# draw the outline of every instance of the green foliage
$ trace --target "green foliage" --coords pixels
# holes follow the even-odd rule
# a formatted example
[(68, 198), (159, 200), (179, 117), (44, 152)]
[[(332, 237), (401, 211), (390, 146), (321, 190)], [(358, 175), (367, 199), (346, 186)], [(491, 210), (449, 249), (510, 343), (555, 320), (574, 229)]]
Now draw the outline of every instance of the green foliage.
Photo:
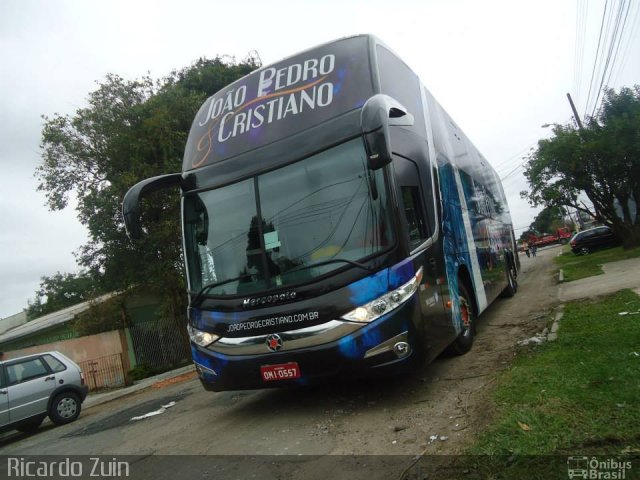
[(41, 277), (40, 289), (35, 292), (35, 300), (28, 302), (27, 315), (28, 320), (32, 320), (39, 317), (58, 310), (69, 307), (88, 300), (96, 294), (96, 285), (95, 276), (86, 272), (82, 272), (78, 274), (63, 273), (58, 272), (54, 275), (49, 277), (45, 276)]
[[(640, 298), (628, 289), (596, 302), (574, 302), (567, 304), (556, 341), (521, 353), (514, 364), (498, 378), (496, 390), (493, 395), (496, 406), (496, 421), (480, 438), (470, 452), (475, 454), (560, 455), (618, 454), (625, 448), (638, 448), (640, 444), (638, 433), (638, 419), (640, 415), (640, 404), (637, 400), (640, 391), (637, 379), (640, 374), (640, 364), (637, 355), (640, 324), (634, 316), (618, 314), (623, 311), (640, 311)], [(508, 478), (521, 478), (515, 475)]]
[(519, 243), (528, 242), (531, 236), (536, 234), (536, 232), (529, 227), (527, 230), (523, 231), (518, 239)]
[(137, 381), (146, 378), (150, 377), (160, 372), (154, 369), (147, 365), (138, 365), (129, 371), (129, 375), (133, 381)]
[(79, 336), (93, 335), (126, 327), (127, 320), (126, 311), (123, 303), (124, 299), (123, 295), (119, 295), (97, 302), (92, 302), (87, 310), (75, 316), (73, 327)]
[(572, 281), (592, 276), (603, 274), (602, 264), (632, 258), (640, 256), (640, 248), (629, 249), (625, 250), (621, 247), (616, 247), (592, 253), (588, 255), (578, 256), (568, 250), (561, 255), (554, 258), (556, 264), (563, 269), (565, 282)]
[(555, 233), (559, 227), (564, 226), (563, 215), (562, 209), (556, 206), (549, 207), (545, 207), (535, 218), (530, 227), (531, 229), (540, 233)]
[(134, 285), (152, 290), (165, 299), (164, 313), (178, 321), (183, 320), (186, 311), (179, 217), (180, 196), (178, 191), (155, 193), (143, 203), (142, 221), (148, 226), (148, 234), (133, 246), (127, 237), (121, 212), (121, 201), (127, 190), (137, 182), (148, 177), (181, 171), (182, 155), (192, 121), (199, 107), (210, 95), (259, 66), (259, 59), (255, 56), (239, 62), (217, 58), (212, 60), (200, 59), (193, 66), (171, 73), (167, 78), (155, 82), (147, 77), (131, 81), (111, 74), (88, 96), (88, 106), (77, 110), (74, 115), (45, 117), (41, 143), (43, 162), (36, 170), (40, 191), (44, 192), (51, 210), (67, 209), (70, 194), (75, 194), (78, 201), (77, 211), (79, 220), (88, 228), (91, 240), (78, 251), (78, 261), (81, 266), (103, 274), (98, 278), (102, 291), (126, 291)]
[[(612, 88), (605, 91), (603, 105), (599, 115), (587, 121), (584, 130), (579, 130), (571, 125), (555, 125), (553, 138), (538, 141), (538, 149), (531, 154), (525, 169), (525, 174), (531, 190), (520, 193), (534, 206), (543, 205), (547, 207), (570, 207), (590, 214), (600, 222), (610, 225), (622, 240), (626, 249), (640, 244), (640, 209), (633, 214), (629, 206), (630, 201), (640, 204), (640, 85), (633, 88), (622, 88), (617, 94)], [(583, 192), (593, 205), (593, 211), (579, 200)]]
[(531, 237), (535, 235), (541, 235), (545, 233), (554, 234), (556, 233), (557, 229), (565, 225), (564, 218), (563, 209), (555, 206), (545, 207), (534, 219), (527, 230), (522, 232), (519, 238), (519, 242), (529, 242)]

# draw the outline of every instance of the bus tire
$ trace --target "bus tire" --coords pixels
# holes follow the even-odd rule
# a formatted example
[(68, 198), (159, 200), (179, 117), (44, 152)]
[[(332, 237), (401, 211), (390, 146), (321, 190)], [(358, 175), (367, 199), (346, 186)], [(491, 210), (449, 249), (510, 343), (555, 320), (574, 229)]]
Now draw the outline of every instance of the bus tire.
[(513, 297), (517, 291), (518, 286), (516, 278), (516, 272), (515, 267), (512, 262), (508, 262), (506, 272), (507, 281), (507, 285), (501, 294), (502, 297), (509, 298)]
[(463, 326), (463, 330), (458, 336), (447, 348), (447, 353), (454, 355), (462, 355), (466, 353), (471, 349), (475, 335), (476, 325), (476, 316), (474, 311), (472, 299), (464, 285), (459, 283), (460, 313)]

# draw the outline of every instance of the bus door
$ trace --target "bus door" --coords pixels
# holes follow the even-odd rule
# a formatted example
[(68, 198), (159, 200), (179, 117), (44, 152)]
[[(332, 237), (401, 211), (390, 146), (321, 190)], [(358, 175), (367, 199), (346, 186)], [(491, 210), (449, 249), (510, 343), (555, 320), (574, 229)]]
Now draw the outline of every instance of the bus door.
[(423, 267), (423, 282), (419, 290), (420, 302), (423, 323), (424, 341), (428, 356), (438, 353), (451, 339), (451, 323), (446, 314), (442, 297), (441, 283), (445, 282), (444, 263), (435, 232), (435, 221), (437, 214), (428, 215), (427, 207), (434, 208), (433, 195), (430, 182), (423, 184), (418, 167), (414, 161), (394, 154), (393, 166), (402, 219), (408, 234), (409, 250), (415, 257), (416, 264)]

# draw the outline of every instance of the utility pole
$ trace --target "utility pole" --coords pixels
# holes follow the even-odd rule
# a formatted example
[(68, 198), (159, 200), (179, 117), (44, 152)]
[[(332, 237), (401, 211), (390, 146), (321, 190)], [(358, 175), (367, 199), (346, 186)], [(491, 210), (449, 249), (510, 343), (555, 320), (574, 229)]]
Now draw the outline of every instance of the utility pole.
[(583, 127), (582, 122), (573, 102), (572, 98), (570, 94), (571, 93), (567, 93), (567, 96), (576, 121), (580, 131), (583, 131)]
[[(577, 111), (571, 96), (570, 93), (566, 93), (577, 124), (580, 132), (583, 132), (583, 125), (579, 115)], [(576, 214), (576, 218), (578, 222), (578, 227), (581, 231), (584, 227), (584, 225), (578, 209), (576, 209), (575, 214)]]

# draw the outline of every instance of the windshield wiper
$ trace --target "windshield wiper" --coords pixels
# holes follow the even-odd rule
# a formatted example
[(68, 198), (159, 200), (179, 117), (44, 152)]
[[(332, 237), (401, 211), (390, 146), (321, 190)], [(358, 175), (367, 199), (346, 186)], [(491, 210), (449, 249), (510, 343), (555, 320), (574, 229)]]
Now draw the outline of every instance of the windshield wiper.
[(301, 266), (301, 267), (285, 272), (287, 274), (296, 272), (319, 266), (335, 263), (346, 263), (361, 268), (370, 272), (374, 272), (373, 268), (366, 265), (365, 264), (347, 259), (335, 258), (310, 264)]
[[(350, 260), (348, 259), (336, 258), (305, 265), (304, 265), (296, 269), (285, 272), (287, 274), (300, 271), (319, 266), (335, 263), (346, 263), (360, 268), (370, 272), (374, 272), (374, 269), (360, 262)], [(189, 306), (194, 307), (200, 303), (207, 291), (211, 290), (212, 288), (236, 281), (247, 277), (251, 277), (251, 274), (246, 274), (219, 282), (214, 282), (206, 285), (201, 288), (190, 303)]]
[(239, 280), (247, 277), (251, 277), (251, 274), (244, 274), (244, 275), (221, 281), (207, 284), (201, 288), (190, 303), (189, 306), (194, 307), (200, 303), (206, 292), (217, 286), (219, 286)]

